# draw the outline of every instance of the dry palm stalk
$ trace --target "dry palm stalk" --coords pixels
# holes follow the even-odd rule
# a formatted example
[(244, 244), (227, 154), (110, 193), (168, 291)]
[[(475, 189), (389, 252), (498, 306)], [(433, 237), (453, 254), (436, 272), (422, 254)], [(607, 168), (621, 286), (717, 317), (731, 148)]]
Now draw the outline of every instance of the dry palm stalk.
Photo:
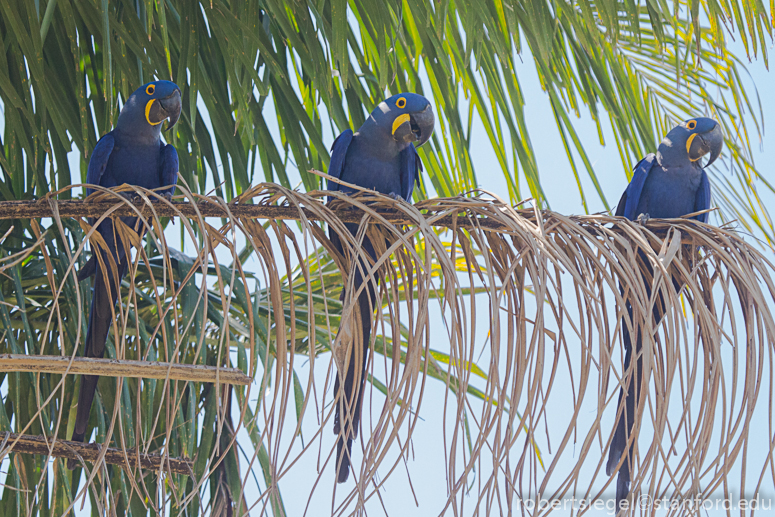
[(38, 356), (3, 354), (0, 358), (0, 370), (7, 372), (34, 372), (64, 374), (65, 372), (76, 375), (95, 375), (113, 377), (157, 379), (166, 379), (182, 381), (248, 385), (252, 379), (236, 368), (223, 368), (195, 365), (109, 359), (88, 358), (84, 357)]
[(107, 464), (120, 466), (127, 469), (138, 468), (188, 475), (193, 473), (191, 460), (184, 458), (173, 458), (157, 455), (139, 454), (137, 450), (125, 450), (107, 447), (104, 451), (95, 444), (87, 444), (65, 440), (55, 440), (41, 436), (18, 435), (13, 433), (2, 433), (2, 447), (0, 451), (0, 456), (4, 456), (9, 453), (21, 453), (34, 454), (59, 458), (81, 460), (92, 463), (102, 460)]

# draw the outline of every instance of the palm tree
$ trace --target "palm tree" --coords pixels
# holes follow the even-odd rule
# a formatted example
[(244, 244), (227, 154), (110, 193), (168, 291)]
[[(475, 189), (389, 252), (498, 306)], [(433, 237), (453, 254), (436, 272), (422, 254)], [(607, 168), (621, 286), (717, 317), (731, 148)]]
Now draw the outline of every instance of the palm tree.
[[(439, 124), (430, 145), (419, 149), (425, 166), (424, 187), (414, 193), (417, 203), (435, 195), (449, 199), (480, 185), (470, 151), (473, 121), (480, 120), (506, 179), (510, 204), (532, 196), (537, 208), (549, 208), (525, 116), (525, 95), (515, 62), (531, 58), (550, 103), (569, 161), (567, 181), (576, 184), (587, 212), (591, 195), (610, 207), (575, 128), (573, 115), (588, 113), (599, 127), (610, 126), (626, 172), (678, 121), (703, 112), (722, 123), (731, 177), (712, 174), (719, 221), (734, 220), (773, 243), (775, 228), (753, 182), (774, 189), (753, 165), (750, 133), (763, 127), (750, 89), (743, 84), (741, 59), (727, 50), (726, 39), (736, 31), (750, 55), (765, 60), (773, 31), (770, 14), (761, 2), (602, 2), (309, 0), (305, 1), (53, 0), (6, 0), (0, 6), (0, 91), (5, 122), (0, 147), (0, 196), (3, 201), (78, 197), (67, 153), (77, 149), (82, 183), (91, 150), (116, 121), (121, 102), (138, 86), (155, 78), (177, 81), (184, 95), (182, 121), (167, 138), (178, 148), (183, 191), (190, 201), (212, 192), (223, 200), (310, 208), (315, 198), (291, 191), (289, 171), (297, 170), (307, 193), (323, 186), (313, 170), (327, 170), (330, 136), (357, 126), (388, 92), (415, 91), (433, 98)], [(298, 425), (272, 423), (289, 411), (298, 422), (323, 414), (311, 369), (307, 379), (293, 363), (329, 350), (345, 307), (338, 297), (343, 278), (315, 221), (259, 223), (237, 210), (216, 229), (197, 217), (179, 227), (188, 254), (171, 250), (163, 238), (170, 219), (157, 217), (122, 307), (125, 338), (108, 344), (109, 357), (237, 367), (255, 378), (260, 391), (203, 382), (101, 379), (93, 420), (98, 442), (191, 459), (191, 475), (130, 470), (104, 465), (71, 473), (42, 455), (10, 454), (1, 505), (4, 513), (58, 515), (74, 507), (82, 477), (93, 508), (143, 516), (166, 507), (177, 514), (236, 511), (286, 513), (278, 482), (292, 466), (281, 440), (310, 444)], [(519, 312), (526, 299), (543, 300), (561, 328), (566, 306), (596, 320), (574, 339), (611, 336), (610, 351), (596, 368), (609, 369), (620, 305), (619, 285), (640, 286), (636, 265), (623, 259), (635, 248), (620, 236), (653, 240), (653, 257), (680, 257), (669, 272), (687, 277), (695, 324), (717, 320), (715, 311), (694, 302), (709, 294), (719, 278), (691, 269), (694, 251), (661, 256), (655, 234), (679, 245), (688, 236), (716, 253), (701, 266), (719, 273), (740, 299), (725, 291), (725, 300), (744, 312), (745, 332), (770, 336), (773, 326), (764, 289), (771, 269), (766, 257), (730, 232), (703, 233), (681, 226), (682, 236), (657, 224), (656, 234), (610, 231), (608, 218), (543, 218), (496, 203), (461, 199), (421, 204), (428, 213), (478, 215), (543, 246), (524, 250), (504, 236), (446, 220), (447, 231), (433, 231), (404, 206), (400, 223), (415, 222), (422, 231), (406, 234), (400, 226), (387, 231), (401, 243), (386, 266), (384, 313), (404, 315), (374, 346), (377, 353), (405, 369), (369, 381), (390, 399), (386, 415), (412, 428), (417, 419), (410, 402), (423, 394), (416, 373), (443, 381), (458, 405), (461, 435), (452, 440), (471, 469), (481, 457), (506, 459), (515, 439), (523, 440), (527, 453), (509, 473), (558, 467), (543, 464), (544, 451), (533, 435), (545, 406), (534, 389), (527, 404), (510, 393), (480, 364), (461, 333), (457, 350), (428, 350), (426, 319), (407, 315), (437, 299), (451, 329), (466, 329), (464, 295), (487, 294), (495, 316), (503, 305), (519, 330), (540, 320)], [(54, 216), (51, 220), (2, 219), (1, 353), (72, 356), (86, 326), (89, 284), (75, 281), (72, 268), (84, 263), (83, 242), (89, 229), (77, 218)], [(75, 375), (8, 373), (0, 413), (0, 431), (63, 438), (70, 436), (78, 380)], [(385, 427), (363, 470), (371, 477), (391, 445), (407, 451), (406, 437)], [(552, 279), (556, 267), (571, 272), (579, 292), (564, 299)], [(450, 501), (471, 482), (450, 459)], [(508, 427), (499, 447), (487, 446), (486, 422)], [(684, 317), (674, 292), (671, 313), (660, 328), (677, 330)], [(562, 333), (542, 328), (537, 342), (566, 346)], [(323, 222), (335, 224), (343, 213), (311, 208)], [(705, 344), (724, 340), (705, 326), (698, 333)], [(465, 408), (469, 395), (483, 407), (483, 420)], [(522, 357), (513, 375), (533, 365), (535, 350)], [(250, 481), (265, 492), (250, 499), (245, 490)], [(338, 512), (361, 503), (355, 490)], [(373, 217), (384, 202), (371, 200), (364, 207)], [(581, 189), (585, 174), (596, 188), (593, 194)]]

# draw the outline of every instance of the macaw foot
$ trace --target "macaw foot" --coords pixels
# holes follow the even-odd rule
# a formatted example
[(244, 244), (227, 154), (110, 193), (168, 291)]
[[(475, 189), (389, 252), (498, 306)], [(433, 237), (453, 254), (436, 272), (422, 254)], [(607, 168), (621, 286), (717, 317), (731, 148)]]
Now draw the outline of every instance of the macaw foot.
[[(169, 202), (171, 202), (173, 195), (168, 191), (164, 192), (159, 192), (158, 195), (165, 200)], [(153, 196), (149, 196), (150, 202), (155, 203), (160, 201), (159, 197)]]
[(137, 192), (131, 191), (133, 192), (123, 192), (119, 193), (120, 195), (131, 203), (136, 204), (140, 203), (142, 199), (141, 196), (136, 193)]
[(403, 199), (398, 195), (393, 192), (389, 192), (391, 193), (387, 194), (390, 198), (396, 201), (401, 200)]
[(637, 218), (637, 222), (640, 224), (645, 226), (646, 224), (650, 219), (650, 215), (647, 213), (641, 213)]

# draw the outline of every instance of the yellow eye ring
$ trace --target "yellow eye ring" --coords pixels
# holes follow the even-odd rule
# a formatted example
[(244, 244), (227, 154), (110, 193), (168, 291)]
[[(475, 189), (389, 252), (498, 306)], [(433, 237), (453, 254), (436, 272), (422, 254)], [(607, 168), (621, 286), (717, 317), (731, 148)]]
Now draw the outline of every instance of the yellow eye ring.
[(155, 92), (155, 85), (151, 84), (149, 84), (146, 88), (146, 93), (149, 95), (153, 95)]
[(396, 104), (397, 107), (403, 109), (406, 105), (406, 99), (403, 97), (401, 97), (397, 99)]
[(687, 129), (692, 130), (696, 129), (697, 123), (695, 120), (691, 120), (686, 123), (686, 125)]

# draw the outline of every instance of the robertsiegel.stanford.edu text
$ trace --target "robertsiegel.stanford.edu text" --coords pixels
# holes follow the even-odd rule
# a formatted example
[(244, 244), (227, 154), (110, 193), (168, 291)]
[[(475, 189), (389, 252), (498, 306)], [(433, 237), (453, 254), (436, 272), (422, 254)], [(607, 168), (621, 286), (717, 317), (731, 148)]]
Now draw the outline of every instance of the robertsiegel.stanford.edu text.
[[(715, 510), (730, 511), (768, 511), (773, 509), (773, 498), (769, 496), (761, 496), (746, 498), (725, 498), (721, 496), (717, 497), (697, 498), (688, 497), (684, 498), (668, 497), (659, 498), (646, 494), (640, 494), (632, 500), (625, 500), (621, 502), (621, 509), (626, 509), (631, 505), (639, 509), (655, 511), (669, 511), (673, 512), (681, 509), (697, 511), (711, 511)], [(521, 505), (528, 511), (539, 510), (599, 510), (606, 511), (612, 515), (617, 513), (615, 498), (600, 497), (596, 499), (567, 497), (552, 499), (524, 499), (520, 500)]]

